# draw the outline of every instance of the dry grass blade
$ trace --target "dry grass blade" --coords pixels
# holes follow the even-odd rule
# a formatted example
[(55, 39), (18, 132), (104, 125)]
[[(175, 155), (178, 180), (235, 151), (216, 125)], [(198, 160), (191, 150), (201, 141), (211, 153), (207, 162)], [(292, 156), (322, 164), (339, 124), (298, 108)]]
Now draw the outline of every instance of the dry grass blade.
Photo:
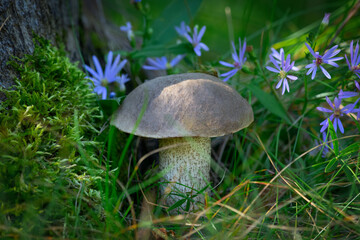
[[(322, 229), (314, 239), (314, 240), (318, 238), (321, 234), (323, 232), (327, 229), (334, 220), (335, 218), (333, 217), (329, 223)], [(342, 211), (345, 210), (356, 198), (360, 196), (360, 193), (358, 194), (350, 201), (349, 202), (345, 207), (344, 205), (344, 208), (337, 212), (341, 213), (345, 213)], [(351, 220), (355, 223), (356, 223), (352, 218)]]
[[(264, 224), (265, 227), (272, 229), (279, 229), (289, 231), (293, 231), (297, 230), (306, 231), (310, 230), (309, 228), (305, 228), (293, 227), (283, 226), (271, 224)], [(258, 220), (251, 217), (238, 210), (234, 208), (224, 204), (219, 204), (222, 206), (230, 210), (239, 215), (240, 215), (248, 220), (255, 222), (259, 221)]]
[(185, 219), (185, 215), (177, 215), (175, 216), (165, 217), (157, 219), (152, 220), (154, 221), (148, 222), (141, 222), (137, 224), (137, 223), (130, 226), (121, 230), (121, 232), (117, 233), (120, 235), (127, 232), (128, 231), (132, 231), (137, 229), (141, 227), (148, 227), (155, 224), (162, 223), (175, 223), (181, 221), (182, 221)]
[[(313, 151), (334, 141), (336, 140), (330, 140), (332, 141), (325, 142), (316, 146), (301, 154), (296, 158), (279, 171), (277, 171), (277, 174), (271, 179), (269, 183), (265, 184), (265, 186), (244, 211), (243, 213), (246, 214), (251, 208), (258, 199), (270, 185), (273, 182), (288, 168), (294, 163), (300, 159), (304, 156)], [(261, 219), (266, 216), (263, 216), (256, 222), (244, 232), (242, 236), (246, 236), (257, 224), (261, 222)], [(233, 227), (233, 231), (231, 232), (235, 233), (235, 229), (242, 218), (242, 216), (239, 216)], [(360, 135), (353, 135), (349, 136), (345, 136), (341, 138), (338, 138), (338, 140), (342, 139), (346, 139), (350, 138), (359, 137)], [(260, 139), (258, 135), (257, 134), (258, 139)], [(286, 205), (281, 205), (284, 206)]]

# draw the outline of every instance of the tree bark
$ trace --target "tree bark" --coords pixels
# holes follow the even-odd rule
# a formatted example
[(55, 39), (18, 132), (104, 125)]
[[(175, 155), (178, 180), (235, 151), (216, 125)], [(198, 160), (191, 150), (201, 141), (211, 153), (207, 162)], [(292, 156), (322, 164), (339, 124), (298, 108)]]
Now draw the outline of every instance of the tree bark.
[[(125, 33), (121, 32), (118, 27), (106, 21), (100, 0), (0, 0), (0, 86), (6, 88), (11, 87), (17, 74), (7, 63), (13, 56), (21, 58), (26, 54), (31, 54), (34, 48), (33, 41), (34, 34), (38, 35), (47, 39), (57, 46), (64, 45), (69, 57), (73, 61), (77, 61), (81, 62), (82, 59), (88, 59), (91, 55), (104, 53), (104, 49), (109, 50), (128, 50), (131, 48)], [(102, 42), (101, 47), (94, 43), (92, 36), (96, 36)], [(5, 100), (2, 94), (0, 101)]]

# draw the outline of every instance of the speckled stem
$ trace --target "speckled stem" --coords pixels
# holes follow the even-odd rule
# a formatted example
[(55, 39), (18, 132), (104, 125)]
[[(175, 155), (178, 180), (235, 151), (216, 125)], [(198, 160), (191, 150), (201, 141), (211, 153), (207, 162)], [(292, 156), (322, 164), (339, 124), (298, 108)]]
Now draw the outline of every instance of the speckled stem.
[[(175, 138), (159, 139), (160, 147), (164, 147), (179, 144), (180, 146), (161, 151), (160, 154), (160, 170), (165, 172), (163, 181), (168, 183), (162, 185), (162, 195), (166, 197), (166, 205), (171, 206), (188, 195), (195, 201), (190, 204), (190, 211), (195, 210), (198, 202), (204, 203), (204, 192), (200, 194), (197, 192), (205, 187), (208, 183), (210, 179), (209, 174), (210, 170), (211, 152), (211, 142), (210, 138), (198, 137), (189, 138)], [(183, 213), (186, 207), (186, 202), (176, 209)]]

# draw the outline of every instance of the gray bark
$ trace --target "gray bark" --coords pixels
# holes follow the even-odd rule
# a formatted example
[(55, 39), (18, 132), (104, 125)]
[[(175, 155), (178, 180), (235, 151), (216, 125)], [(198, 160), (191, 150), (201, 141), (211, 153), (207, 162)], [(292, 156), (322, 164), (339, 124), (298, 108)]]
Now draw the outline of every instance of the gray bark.
[[(34, 48), (33, 41), (34, 33), (49, 40), (55, 45), (63, 44), (69, 56), (72, 61), (80, 61), (83, 53), (84, 59), (88, 59), (92, 54), (102, 54), (109, 50), (130, 50), (130, 45), (126, 37), (125, 33), (121, 32), (118, 27), (111, 24), (106, 21), (102, 8), (101, 1), (97, 0), (0, 0), (0, 86), (7, 88), (14, 84), (14, 79), (18, 75), (7, 63), (13, 56), (22, 58), (25, 54), (31, 54)], [(102, 43), (101, 49), (92, 42), (90, 35), (95, 33)], [(0, 101), (4, 100), (4, 96), (0, 96)]]

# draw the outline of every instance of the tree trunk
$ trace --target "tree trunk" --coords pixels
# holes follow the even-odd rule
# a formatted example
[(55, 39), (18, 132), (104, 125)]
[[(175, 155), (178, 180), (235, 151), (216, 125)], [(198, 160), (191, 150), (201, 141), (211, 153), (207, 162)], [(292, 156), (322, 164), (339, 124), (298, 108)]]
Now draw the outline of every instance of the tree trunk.
[[(6, 88), (11, 87), (17, 74), (7, 63), (13, 56), (21, 58), (26, 54), (31, 54), (34, 48), (33, 41), (34, 34), (38, 35), (47, 39), (57, 46), (64, 45), (69, 57), (73, 61), (79, 61), (83, 59), (87, 59), (94, 54), (103, 54), (105, 50), (130, 50), (130, 45), (125, 34), (119, 30), (119, 28), (107, 22), (105, 18), (100, 0), (0, 0), (0, 86)], [(95, 36), (101, 41), (101, 46), (95, 44), (90, 36)], [(0, 101), (5, 100), (2, 94)]]

